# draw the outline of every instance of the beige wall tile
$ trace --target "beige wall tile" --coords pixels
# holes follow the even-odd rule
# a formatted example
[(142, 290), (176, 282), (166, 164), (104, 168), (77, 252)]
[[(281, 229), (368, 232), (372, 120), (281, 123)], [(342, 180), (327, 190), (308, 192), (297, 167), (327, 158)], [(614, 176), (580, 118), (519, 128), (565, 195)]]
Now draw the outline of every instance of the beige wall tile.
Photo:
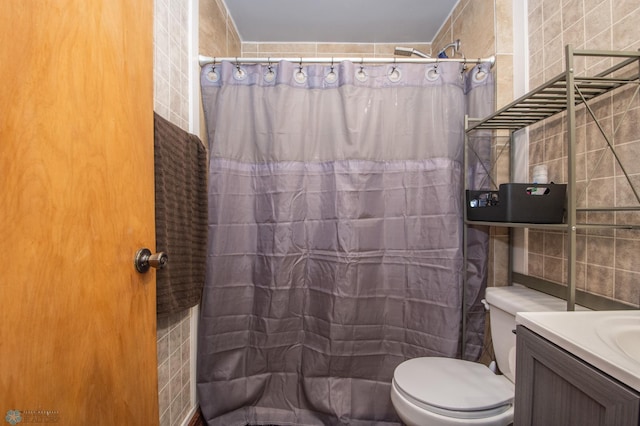
[(562, 29), (565, 30), (574, 25), (583, 19), (584, 13), (583, 0), (564, 0), (562, 6)]
[(560, 8), (556, 8), (555, 12), (548, 17), (545, 18), (543, 25), (543, 35), (545, 43), (558, 37), (562, 34), (562, 15), (560, 11)]
[(226, 56), (230, 56), (233, 57), (242, 55), (242, 45), (239, 37), (234, 27), (229, 25), (227, 28), (227, 49)]
[[(589, 171), (589, 178), (605, 178), (613, 176), (615, 168), (614, 165), (614, 157), (611, 150), (607, 148), (604, 148), (599, 150), (590, 151), (586, 153), (586, 166)], [(609, 198), (613, 201), (613, 197)], [(609, 196), (612, 194), (606, 194)]]
[(617, 239), (615, 243), (615, 251), (616, 255), (615, 264), (616, 268), (628, 271), (640, 273), (640, 262), (638, 262), (638, 255), (640, 252), (640, 240), (636, 239), (635, 240), (627, 239)]
[[(576, 240), (576, 259), (578, 262), (585, 263), (586, 261), (586, 250), (587, 246), (586, 242), (588, 237), (585, 235), (577, 235)], [(568, 248), (568, 238), (565, 238), (565, 242)]]
[(601, 179), (593, 179), (587, 189), (587, 194), (588, 206), (592, 208), (599, 207), (610, 207), (613, 202), (611, 195), (614, 194), (614, 178), (605, 178)]
[[(454, 41), (454, 37), (453, 32), (453, 20), (452, 16), (457, 16), (453, 13), (445, 22), (441, 30), (434, 38), (432, 42), (431, 51), (431, 55), (435, 57), (441, 48)], [(461, 51), (464, 52), (465, 46), (461, 42)], [(460, 2), (457, 6), (460, 7)]]
[(566, 281), (564, 271), (564, 263), (562, 258), (553, 257), (544, 255), (543, 274), (543, 278), (558, 283), (565, 283)]
[(227, 41), (226, 10), (219, 8), (217, 1), (204, 1), (200, 2), (199, 19), (199, 53), (206, 56), (214, 56), (222, 57), (227, 55)]
[(532, 229), (533, 230), (529, 230), (529, 244), (528, 248), (529, 252), (542, 255), (544, 252), (544, 232)]
[(562, 258), (565, 254), (563, 238), (564, 240), (564, 234), (552, 232), (548, 232), (544, 234), (544, 247), (543, 245), (544, 254), (548, 256), (552, 256)]
[(564, 52), (564, 46), (562, 42), (562, 37), (558, 36), (548, 41), (545, 38), (545, 48), (543, 52), (544, 78), (545, 80), (549, 80), (564, 71), (565, 67)]
[[(400, 44), (396, 45), (397, 44), (387, 44), (381, 43), (379, 44), (374, 44), (374, 56), (394, 56), (394, 51), (396, 46), (400, 46)], [(430, 54), (430, 44), (429, 46), (429, 50), (426, 51), (422, 49), (418, 49), (427, 54)], [(402, 44), (403, 47), (412, 47), (414, 46), (409, 46)]]
[(508, 269), (509, 253), (509, 241), (508, 236), (502, 236), (500, 237), (493, 238), (494, 243), (493, 246), (493, 279), (492, 286), (504, 286), (509, 285)]
[[(617, 177), (615, 180), (615, 189), (616, 193), (615, 198), (615, 206), (622, 207), (634, 206), (638, 205), (638, 200), (633, 192), (629, 183), (625, 177)], [(617, 223), (624, 224), (629, 224), (640, 223), (640, 214), (626, 213), (628, 214), (617, 213)], [(630, 179), (634, 186), (636, 191), (640, 195), (639, 187), (640, 189), (640, 178), (639, 174), (634, 176), (630, 176)], [(631, 237), (637, 237), (637, 233), (631, 235)], [(619, 231), (620, 235), (623, 231)]]
[(595, 236), (587, 236), (586, 239), (587, 242), (586, 247), (586, 260), (589, 264), (609, 267), (614, 268), (615, 248), (615, 240), (611, 238)]
[[(563, 25), (564, 30), (562, 36), (563, 44), (570, 44), (577, 48), (584, 48), (585, 41), (584, 28), (584, 21), (582, 18), (577, 20), (573, 21), (568, 25)], [(579, 66), (577, 69), (581, 69)]]
[[(468, 2), (462, 10), (459, 16), (454, 19), (452, 26), (452, 40), (459, 39), (464, 43), (461, 50), (467, 57), (486, 57), (496, 53), (496, 36), (492, 22), (495, 26), (494, 4), (494, 0), (474, 0)], [(435, 46), (436, 50), (443, 46)]]
[(543, 278), (543, 268), (544, 262), (543, 255), (531, 253), (528, 254), (528, 269), (529, 275), (536, 277)]
[(586, 286), (587, 264), (583, 262), (577, 262), (576, 265), (576, 275), (575, 279), (576, 285), (576, 289), (584, 291), (586, 290)]
[(540, 32), (541, 34), (542, 29), (543, 19), (541, 1), (539, 5), (535, 5), (536, 2), (529, 1), (529, 7), (528, 20), (529, 30), (530, 34), (534, 32)]
[(317, 52), (318, 56), (353, 56), (372, 57), (375, 52), (375, 45), (372, 43), (318, 43), (317, 48)]
[(242, 52), (243, 56), (252, 56), (258, 53), (258, 43), (247, 42), (243, 42), (242, 45)]
[(603, 267), (591, 264), (587, 264), (586, 283), (586, 290), (591, 293), (598, 294), (609, 298), (613, 297), (614, 268)]
[(301, 54), (305, 56), (315, 56), (317, 52), (317, 43), (258, 43), (258, 52), (261, 54), (269, 53), (278, 54), (299, 55)]
[(526, 3), (528, 3), (528, 10), (529, 16), (535, 10), (540, 9), (541, 11), (542, 4), (542, 0), (530, 0)]
[(592, 8), (587, 10), (584, 18), (585, 20), (585, 31), (587, 40), (592, 40), (604, 30), (611, 28), (612, 23), (611, 10), (611, 5), (609, 0), (605, 0)]
[(494, 146), (494, 153), (493, 160), (494, 164), (493, 177), (497, 184), (506, 183), (510, 181), (509, 171), (510, 159), (510, 152), (509, 145), (505, 143), (501, 143)]
[(616, 270), (615, 277), (614, 298), (631, 304), (637, 307), (640, 307), (640, 285), (637, 284), (640, 282), (640, 274), (632, 272)]
[(633, 18), (634, 13), (638, 13), (640, 9), (640, 4), (636, 1), (617, 1), (613, 3), (612, 12), (612, 20), (614, 25), (620, 21), (629, 18)]
[(496, 54), (513, 54), (513, 4), (511, 0), (495, 0), (496, 26)]
[(496, 79), (496, 110), (512, 102), (514, 98), (513, 89), (514, 84), (513, 75), (513, 54), (496, 54), (496, 61), (495, 71)]
[(462, 14), (465, 13), (465, 10), (468, 5), (472, 0), (460, 0), (450, 15), (450, 19), (455, 20), (460, 19)]
[(640, 122), (640, 109), (636, 108), (631, 110), (625, 115), (619, 114), (614, 117), (614, 124), (616, 131), (614, 145), (621, 145), (640, 140), (640, 133), (636, 124)]
[[(560, 159), (564, 157), (566, 158), (566, 154), (565, 150), (566, 144), (566, 138), (564, 133), (558, 133), (551, 136), (545, 139), (544, 154), (545, 152), (544, 158), (545, 162), (549, 162), (553, 160)], [(559, 177), (556, 173), (556, 179)]]
[[(638, 24), (640, 21), (640, 6), (632, 12), (630, 12), (620, 20), (615, 22), (612, 29), (612, 49), (637, 50), (640, 46), (640, 38), (638, 28)], [(632, 8), (631, 4), (637, 5), (637, 2), (627, 1), (620, 5), (617, 2), (615, 9), (623, 9)], [(627, 3), (627, 7), (623, 5)]]
[(529, 62), (530, 66), (529, 84), (531, 89), (538, 87), (545, 82), (543, 70), (544, 68), (544, 50), (540, 49), (536, 51), (532, 51), (531, 42), (529, 48), (533, 53), (530, 54)]

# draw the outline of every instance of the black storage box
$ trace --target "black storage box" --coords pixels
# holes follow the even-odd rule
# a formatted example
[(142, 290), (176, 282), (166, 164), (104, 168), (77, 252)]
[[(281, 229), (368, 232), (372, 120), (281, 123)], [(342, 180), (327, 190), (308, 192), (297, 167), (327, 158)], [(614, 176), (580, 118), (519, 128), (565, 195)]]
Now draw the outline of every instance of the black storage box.
[(499, 185), (499, 191), (475, 190), (466, 190), (467, 212), (467, 219), (475, 221), (509, 222), (526, 223), (563, 223), (566, 193), (566, 184), (543, 184), (510, 183)]

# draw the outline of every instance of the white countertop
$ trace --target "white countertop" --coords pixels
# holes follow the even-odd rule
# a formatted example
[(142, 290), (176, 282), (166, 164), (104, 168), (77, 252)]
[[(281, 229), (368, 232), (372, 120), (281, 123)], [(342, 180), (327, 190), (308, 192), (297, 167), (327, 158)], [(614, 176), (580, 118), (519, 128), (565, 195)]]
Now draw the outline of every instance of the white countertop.
[(635, 390), (640, 391), (640, 310), (623, 311), (538, 312), (519, 312), (516, 316), (516, 322), (520, 324), (611, 376)]

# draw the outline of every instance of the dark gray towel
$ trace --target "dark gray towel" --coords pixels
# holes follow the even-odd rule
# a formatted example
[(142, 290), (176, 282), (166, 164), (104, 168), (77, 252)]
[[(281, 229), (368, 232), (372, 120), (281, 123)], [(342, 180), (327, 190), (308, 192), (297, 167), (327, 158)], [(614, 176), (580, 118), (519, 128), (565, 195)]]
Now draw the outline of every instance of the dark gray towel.
[(169, 261), (165, 268), (157, 271), (157, 315), (162, 316), (182, 311), (199, 303), (204, 282), (207, 244), (207, 170), (206, 151), (204, 146), (197, 136), (190, 134), (155, 113), (154, 114), (155, 201), (156, 221), (156, 251), (168, 253)]

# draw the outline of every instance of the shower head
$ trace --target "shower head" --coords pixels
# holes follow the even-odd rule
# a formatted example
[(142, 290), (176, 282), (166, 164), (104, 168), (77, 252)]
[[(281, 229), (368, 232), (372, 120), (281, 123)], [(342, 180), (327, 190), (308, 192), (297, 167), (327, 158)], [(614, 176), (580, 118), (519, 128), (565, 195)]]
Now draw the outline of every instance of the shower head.
[(438, 53), (438, 57), (447, 57), (446, 54), (446, 50), (450, 48), (453, 48), (453, 53), (452, 58), (459, 51), (460, 47), (460, 39), (457, 39), (453, 42), (448, 44), (441, 49)]
[(414, 54), (421, 57), (426, 58), (430, 58), (431, 56), (413, 48), (403, 47), (396, 47), (394, 51), (394, 54), (398, 56), (411, 56)]

